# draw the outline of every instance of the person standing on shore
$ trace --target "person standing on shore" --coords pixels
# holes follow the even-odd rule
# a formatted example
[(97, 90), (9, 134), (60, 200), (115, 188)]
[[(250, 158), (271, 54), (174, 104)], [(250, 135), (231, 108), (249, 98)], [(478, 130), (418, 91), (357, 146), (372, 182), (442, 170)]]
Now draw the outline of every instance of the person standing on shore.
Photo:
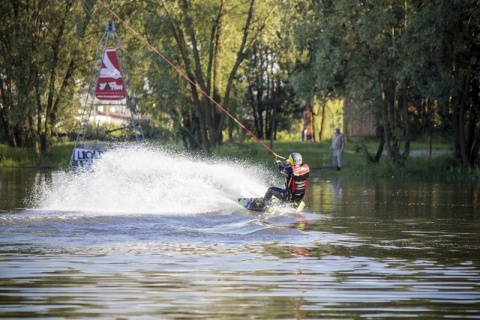
[(340, 132), (340, 128), (341, 127), (337, 126), (335, 128), (335, 132), (333, 137), (331, 147), (333, 154), (333, 168), (337, 170), (341, 170), (342, 164), (342, 158), (345, 145), (345, 138), (344, 134)]

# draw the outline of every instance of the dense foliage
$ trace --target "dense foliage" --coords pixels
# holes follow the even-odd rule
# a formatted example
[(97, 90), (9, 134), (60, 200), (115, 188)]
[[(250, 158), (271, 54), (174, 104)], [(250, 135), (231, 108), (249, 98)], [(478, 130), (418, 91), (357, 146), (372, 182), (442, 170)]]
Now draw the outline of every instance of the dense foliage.
[(298, 43), (303, 53), (302, 67), (297, 80), (305, 89), (307, 82), (312, 85), (305, 94), (315, 94), (348, 98), (363, 106), (365, 110), (377, 116), (380, 135), (380, 152), (385, 146), (393, 165), (402, 165), (407, 158), (413, 136), (425, 130), (436, 128), (454, 136), (456, 161), (462, 165), (472, 165), (476, 160), (480, 143), (480, 134), (478, 128), (480, 59), (480, 8), (477, 1), (448, 1), (440, 0), (418, 1), (382, 1), (372, 0), (358, 1), (342, 0), (299, 1), (297, 8), (300, 16), (305, 17), (306, 23), (297, 24)]
[(82, 63), (82, 54), (81, 44), (85, 35), (86, 20), (82, 13), (80, 4), (76, 1), (20, 1), (9, 0), (0, 2), (0, 78), (0, 117), (1, 139), (13, 147), (31, 146), (38, 153), (50, 154), (55, 127), (61, 122), (71, 117), (77, 106), (73, 99), (75, 91), (75, 79)]
[[(315, 101), (326, 106), (332, 99), (345, 99), (352, 102), (364, 113), (372, 114), (376, 120), (379, 144), (377, 156), (369, 158), (376, 163), (385, 147), (392, 165), (403, 166), (409, 154), (412, 138), (437, 131), (453, 136), (456, 161), (461, 166), (472, 166), (477, 161), (480, 145), (479, 118), (480, 56), (480, 7), (477, 0), (380, 1), (376, 0), (321, 0), (267, 1), (249, 0), (234, 1), (218, 0), (77, 0), (55, 1), (33, 0), (4, 0), (0, 5), (0, 141), (14, 147), (33, 147), (37, 154), (50, 154), (54, 137), (60, 133), (67, 134), (75, 131), (74, 116), (90, 79), (90, 71), (97, 45), (108, 19), (114, 19), (128, 57), (134, 90), (142, 111), (150, 120), (149, 137), (153, 139), (161, 132), (162, 138), (182, 142), (187, 149), (199, 149), (209, 153), (226, 139), (236, 139), (245, 133), (236, 122), (237, 118), (261, 139), (275, 139), (278, 130), (288, 130), (294, 119), (301, 119), (305, 102)], [(209, 97), (222, 106), (231, 116), (219, 108)], [(113, 16), (106, 8), (112, 10), (121, 20)]]

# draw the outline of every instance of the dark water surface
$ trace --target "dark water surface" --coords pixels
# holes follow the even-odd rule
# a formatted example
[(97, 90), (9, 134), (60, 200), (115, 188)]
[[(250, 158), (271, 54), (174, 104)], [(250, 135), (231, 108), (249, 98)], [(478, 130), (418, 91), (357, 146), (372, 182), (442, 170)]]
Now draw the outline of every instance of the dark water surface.
[[(226, 179), (232, 183), (237, 169), (209, 172), (195, 165), (196, 169), (206, 173), (198, 177), (193, 169), (186, 169), (187, 178), (177, 184), (164, 173), (155, 178), (144, 173), (157, 171), (145, 165), (130, 180), (113, 183), (114, 178), (101, 170), (84, 181), (60, 172), (37, 172), (26, 170), (0, 170), (0, 318), (192, 319), (370, 319), (405, 318), (433, 319), (437, 318), (480, 319), (480, 191), (478, 185), (447, 183), (322, 179), (322, 171), (314, 172), (307, 197), (307, 210), (302, 214), (280, 212), (270, 215), (257, 215), (244, 210), (235, 203), (236, 196), (251, 196), (228, 189)], [(168, 191), (180, 195), (177, 203), (168, 195)], [(181, 193), (188, 185), (196, 187), (185, 194)], [(156, 189), (159, 184), (168, 185), (164, 190)], [(116, 167), (116, 175), (124, 169)], [(211, 200), (211, 207), (203, 206)]]

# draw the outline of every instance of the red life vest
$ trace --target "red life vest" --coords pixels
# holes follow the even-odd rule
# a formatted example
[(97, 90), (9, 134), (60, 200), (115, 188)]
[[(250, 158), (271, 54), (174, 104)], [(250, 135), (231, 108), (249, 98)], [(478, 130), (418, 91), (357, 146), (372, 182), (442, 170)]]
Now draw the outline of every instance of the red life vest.
[(308, 185), (309, 174), (310, 170), (309, 166), (307, 164), (303, 164), (299, 166), (291, 166), (292, 174), (288, 177), (287, 186), (288, 190), (294, 195), (303, 195), (305, 192)]

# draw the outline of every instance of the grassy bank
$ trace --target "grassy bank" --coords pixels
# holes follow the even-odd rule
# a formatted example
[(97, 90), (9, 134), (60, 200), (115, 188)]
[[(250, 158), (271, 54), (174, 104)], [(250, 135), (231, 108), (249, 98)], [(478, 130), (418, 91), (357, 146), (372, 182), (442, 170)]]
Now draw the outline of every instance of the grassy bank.
[(67, 168), (73, 148), (73, 143), (64, 143), (53, 146), (52, 155), (47, 157), (43, 156), (36, 156), (34, 152), (31, 148), (12, 148), (4, 145), (0, 145), (0, 167), (34, 168), (49, 168), (54, 169)]
[[(371, 140), (347, 141), (343, 160), (344, 164), (343, 170), (339, 172), (332, 170), (330, 146), (329, 142), (274, 142), (272, 148), (274, 152), (283, 157), (287, 157), (292, 152), (298, 152), (302, 154), (304, 161), (310, 165), (316, 174), (326, 177), (333, 176), (356, 177), (408, 178), (431, 179), (458, 179), (477, 180), (480, 176), (480, 169), (462, 168), (455, 166), (451, 158), (451, 143), (447, 141), (436, 142), (432, 149), (432, 157), (429, 156), (429, 142), (422, 140), (412, 143), (411, 156), (403, 168), (393, 167), (385, 154), (379, 164), (373, 165), (367, 163), (364, 147), (372, 153), (376, 151), (379, 142)], [(0, 144), (0, 167), (19, 167), (67, 169), (73, 147), (73, 142), (54, 145), (52, 157), (36, 157), (31, 149), (21, 148), (14, 149)], [(262, 145), (256, 141), (248, 141), (241, 143), (227, 143), (217, 148), (214, 153), (216, 157), (239, 160), (271, 167), (275, 157)]]
[[(451, 142), (438, 142), (433, 145), (431, 155), (429, 141), (420, 140), (411, 144), (411, 155), (404, 167), (400, 168), (392, 165), (385, 153), (379, 163), (374, 165), (368, 163), (364, 147), (373, 155), (378, 147), (378, 142), (371, 140), (347, 141), (343, 161), (342, 171), (338, 172), (332, 169), (332, 156), (329, 142), (274, 142), (272, 149), (281, 156), (286, 157), (292, 152), (298, 152), (302, 154), (303, 158), (317, 174), (326, 177), (334, 176), (351, 177), (405, 178), (418, 179), (453, 179), (478, 180), (480, 176), (480, 169), (462, 168), (456, 166), (452, 158)], [(275, 157), (255, 140), (241, 144), (226, 144), (216, 149), (216, 156), (227, 157), (246, 160), (271, 166)]]

